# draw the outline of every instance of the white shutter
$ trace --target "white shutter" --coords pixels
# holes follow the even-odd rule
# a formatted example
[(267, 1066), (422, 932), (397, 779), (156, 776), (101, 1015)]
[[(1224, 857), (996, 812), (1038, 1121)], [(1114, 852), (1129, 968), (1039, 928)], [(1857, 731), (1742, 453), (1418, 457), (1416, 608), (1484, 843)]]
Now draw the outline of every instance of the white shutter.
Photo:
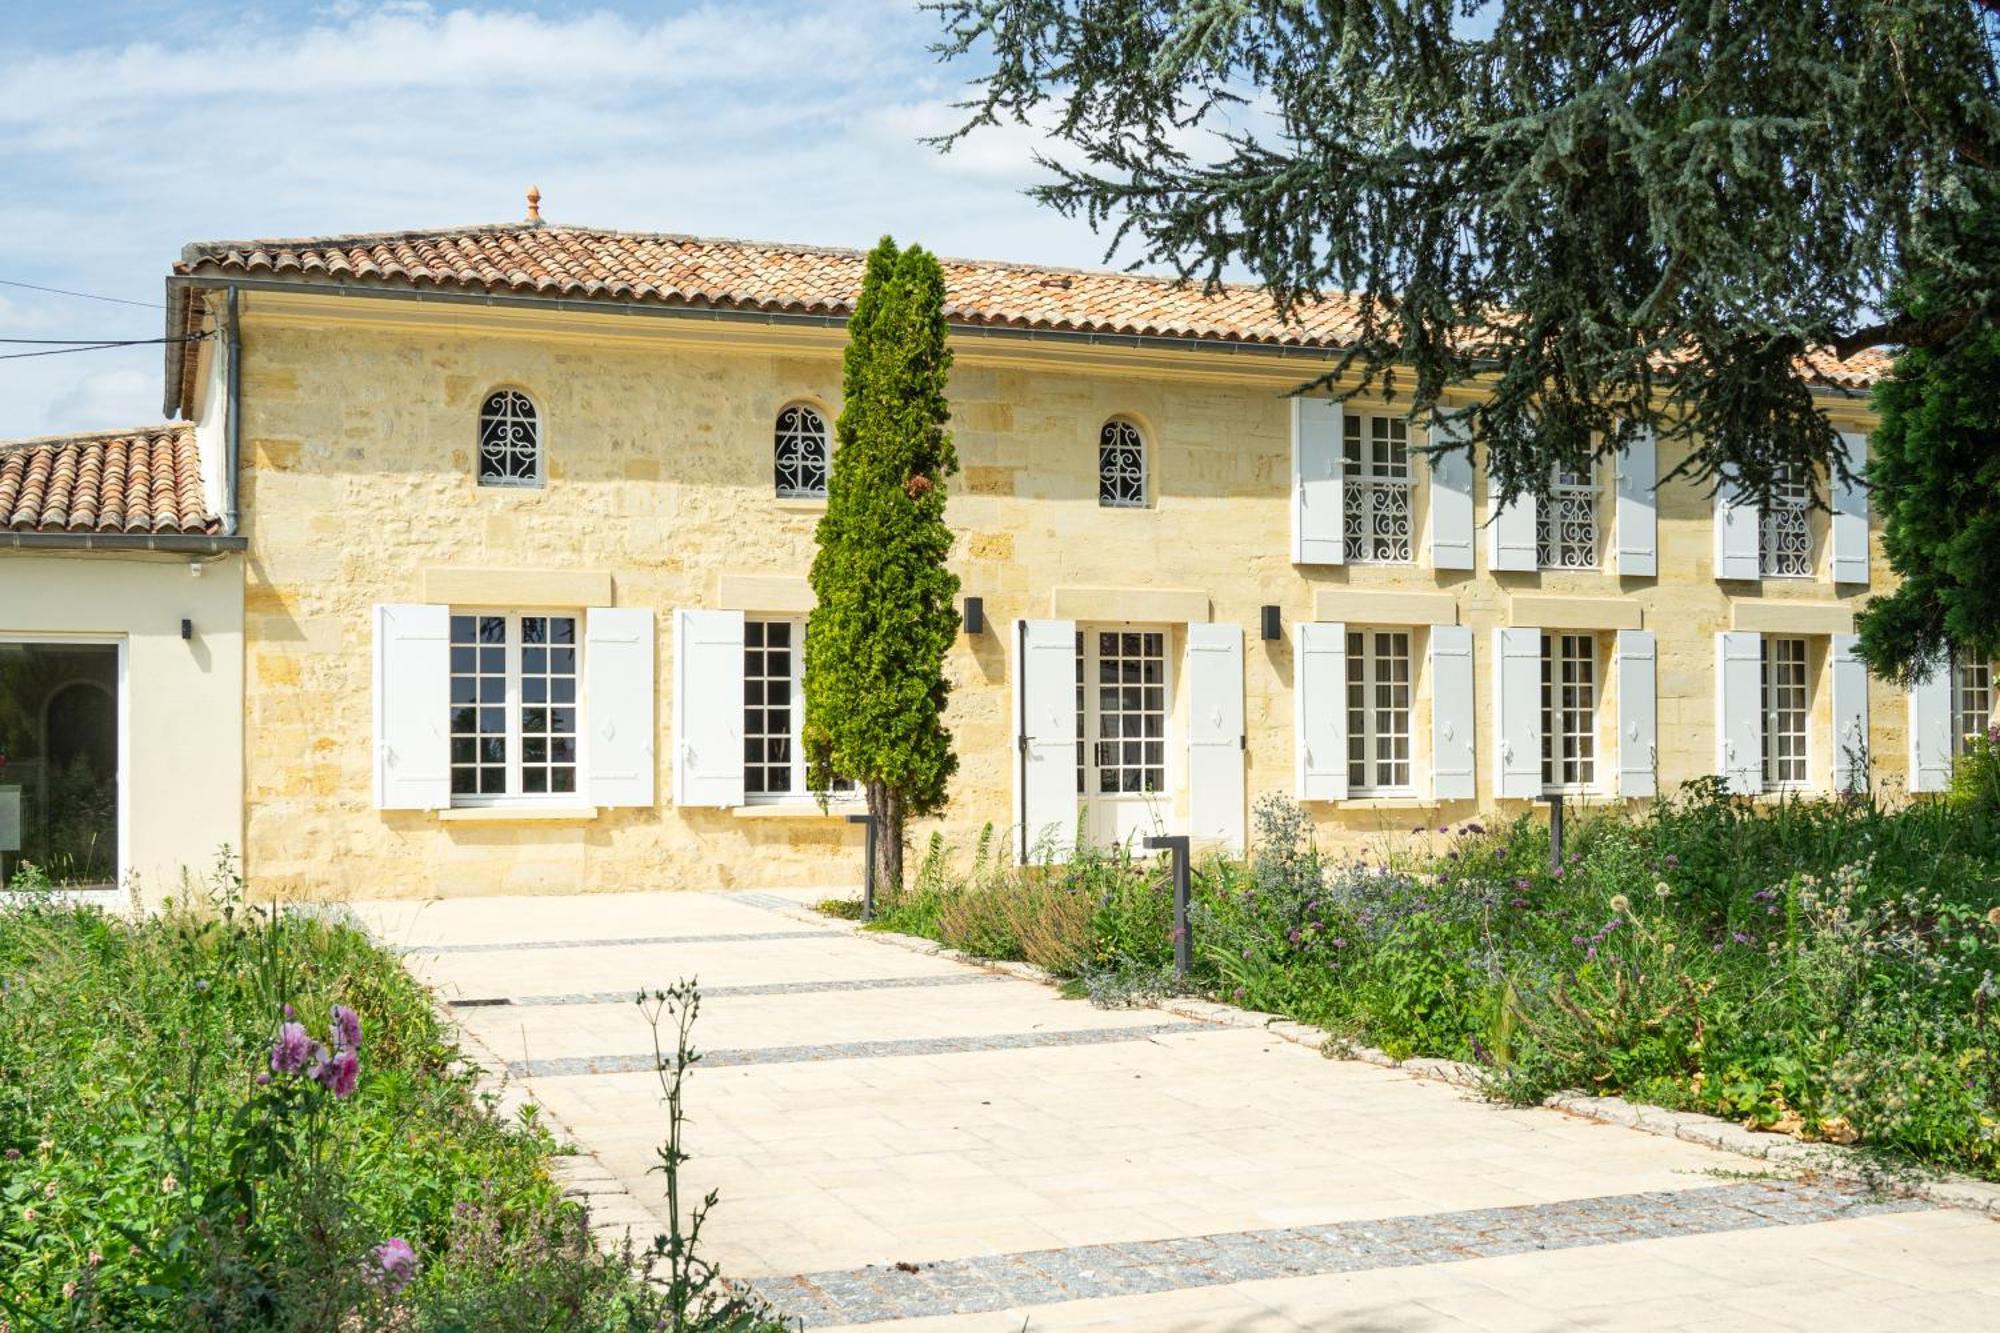
[(1658, 574), (1656, 489), (1657, 485), (1657, 447), (1651, 428), (1641, 428), (1628, 440), (1618, 456), (1616, 516), (1617, 570), (1620, 575), (1652, 577)]
[(1625, 799), (1649, 797), (1657, 794), (1657, 671), (1655, 635), (1650, 631), (1621, 630), (1616, 635), (1617, 662), (1619, 795)]
[(1343, 408), (1339, 402), (1324, 398), (1298, 396), (1291, 398), (1291, 423), (1293, 478), (1293, 562), (1297, 564), (1341, 564), (1344, 560)]
[(1246, 807), (1243, 631), (1234, 624), (1190, 623), (1187, 629), (1187, 660), (1189, 715), (1189, 834), (1198, 841), (1216, 843), (1231, 856), (1243, 854), (1247, 830)]
[(734, 807), (744, 804), (743, 709), (744, 618), (743, 611), (679, 609), (675, 611), (673, 725), (675, 804), (693, 807)]
[(1542, 791), (1541, 677), (1542, 633), (1538, 628), (1501, 628), (1494, 630), (1495, 698), (1497, 705), (1497, 795), (1502, 798), (1536, 798)]
[[(1474, 568), (1474, 511), (1472, 493), (1473, 470), (1470, 449), (1446, 454), (1429, 454), (1429, 538), (1432, 566), (1437, 569), (1470, 570)], [(1464, 429), (1462, 422), (1434, 422), (1431, 433), (1433, 445), (1463, 437)]]
[(1715, 577), (1719, 580), (1757, 580), (1761, 575), (1760, 548), (1760, 511), (1744, 494), (1733, 478), (1719, 479), (1714, 505), (1715, 547)]
[(584, 758), (589, 802), (598, 807), (649, 807), (655, 804), (655, 748), (654, 617), (651, 609), (591, 608), (586, 612), (584, 667), (585, 679), (584, 716), (587, 729), (587, 749)]
[(1015, 850), (1025, 864), (1046, 850), (1064, 858), (1074, 844), (1079, 804), (1077, 791), (1076, 624), (1071, 620), (1023, 620), (1015, 622), (1017, 653), (1014, 716), (1016, 736), (1016, 807), (1020, 840)]
[(1948, 661), (1934, 667), (1929, 677), (1914, 684), (1909, 691), (1910, 791), (1914, 793), (1936, 793), (1948, 790), (1952, 779), (1954, 746), (1953, 703), (1953, 668)]
[(1487, 526), (1489, 537), (1489, 569), (1497, 571), (1535, 571), (1539, 564), (1536, 534), (1538, 502), (1534, 494), (1521, 494), (1510, 504), (1502, 505), (1497, 481), (1493, 480), (1489, 464), (1489, 516)]
[(1759, 794), (1763, 786), (1763, 678), (1761, 636), (1755, 632), (1725, 631), (1717, 634), (1717, 725), (1718, 747), (1717, 768), (1732, 793)]
[(450, 687), (449, 608), (439, 604), (377, 604), (373, 609), (374, 804), (377, 809), (442, 809), (450, 804)]
[(1865, 790), (1869, 782), (1868, 743), (1868, 682), (1866, 666), (1857, 654), (1858, 636), (1851, 634), (1830, 635), (1830, 667), (1832, 698), (1833, 783), (1836, 792)]
[(1835, 482), (1830, 523), (1832, 576), (1835, 583), (1865, 585), (1869, 583), (1869, 503), (1867, 487), (1859, 477), (1867, 463), (1867, 436), (1855, 433), (1842, 433), (1840, 437), (1847, 466), (1856, 476), (1853, 481)]
[(1475, 751), (1476, 719), (1472, 629), (1461, 626), (1436, 626), (1429, 629), (1429, 651), (1431, 664), (1433, 796), (1438, 801), (1472, 799), (1476, 796)]
[(1347, 659), (1345, 623), (1298, 623), (1294, 659), (1295, 746), (1298, 799), (1319, 801), (1342, 800), (1348, 796), (1347, 716), (1346, 711)]

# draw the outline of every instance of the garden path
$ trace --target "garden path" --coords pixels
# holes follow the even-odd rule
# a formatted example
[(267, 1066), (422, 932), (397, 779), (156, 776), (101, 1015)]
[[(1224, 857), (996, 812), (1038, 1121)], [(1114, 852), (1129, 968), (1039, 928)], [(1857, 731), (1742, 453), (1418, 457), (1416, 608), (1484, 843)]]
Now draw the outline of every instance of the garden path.
[(465, 1031), (639, 1202), (622, 1204), (646, 1241), (659, 1178), (647, 1173), (664, 1126), (647, 1027), (630, 996), (696, 976), (705, 994), (696, 1038), (707, 1057), (689, 1082), (691, 1185), (723, 1195), (705, 1238), (710, 1257), (815, 1329), (867, 1326), (906, 1332), (1126, 1329), (1211, 1333), (1271, 1330), (1882, 1329), (1991, 1326), (2000, 1301), (2000, 1225), (1970, 1213), (1756, 1174), (1759, 1163), (1689, 1143), (1537, 1109), (1499, 1107), (1395, 1070), (1329, 1059), (1255, 1029), (1209, 1026), (1149, 1010), (1098, 1010), (1036, 984), (905, 949), (796, 912), (805, 894), (646, 893), (359, 904), (361, 918), (447, 999)]

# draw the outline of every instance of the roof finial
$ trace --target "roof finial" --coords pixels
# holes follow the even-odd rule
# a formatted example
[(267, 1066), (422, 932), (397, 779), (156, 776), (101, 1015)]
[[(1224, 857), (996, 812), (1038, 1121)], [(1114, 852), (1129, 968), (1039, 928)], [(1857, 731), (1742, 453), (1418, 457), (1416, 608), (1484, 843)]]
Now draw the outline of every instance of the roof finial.
[(528, 209), (526, 221), (533, 223), (538, 223), (542, 221), (540, 210), (541, 195), (538, 186), (530, 185), (526, 197)]

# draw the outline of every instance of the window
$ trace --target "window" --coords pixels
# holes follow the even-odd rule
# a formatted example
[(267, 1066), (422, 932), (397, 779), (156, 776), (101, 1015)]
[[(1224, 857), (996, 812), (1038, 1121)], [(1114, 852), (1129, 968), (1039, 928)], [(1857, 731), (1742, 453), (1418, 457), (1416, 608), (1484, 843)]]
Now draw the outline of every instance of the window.
[(118, 644), (72, 641), (0, 642), (0, 884), (6, 884), (24, 861), (33, 863), (61, 887), (80, 889), (115, 889), (120, 879), (120, 691), (122, 647)]
[(1349, 630), (1347, 634), (1347, 677), (1349, 794), (1378, 794), (1408, 790), (1411, 780), (1411, 667), (1410, 636), (1407, 631)]
[(1770, 504), (1763, 511), (1760, 538), (1760, 571), (1763, 577), (1808, 578), (1813, 576), (1812, 543), (1810, 522), (1811, 486), (1806, 480), (1794, 474), (1781, 479), (1773, 488)]
[(527, 395), (513, 388), (494, 389), (483, 405), (480, 418), (479, 484), (489, 486), (538, 487), (543, 481), (541, 440), (536, 408)]
[(1546, 502), (1537, 506), (1537, 532), (1538, 564), (1545, 569), (1595, 569), (1599, 563), (1599, 492), (1594, 467), (1586, 466), (1581, 472), (1558, 467), (1552, 476), (1550, 492)]
[(1549, 790), (1589, 788), (1595, 785), (1596, 699), (1596, 638), (1590, 633), (1543, 634), (1541, 644), (1542, 783)]
[(1992, 692), (1990, 664), (1983, 662), (1954, 662), (1953, 671), (1954, 747), (1957, 753), (1964, 753), (1972, 741), (1986, 736), (1992, 724)]
[(1099, 502), (1102, 507), (1144, 507), (1148, 504), (1146, 459), (1144, 438), (1136, 425), (1121, 418), (1113, 418), (1102, 426), (1099, 444)]
[(1765, 786), (1774, 789), (1799, 789), (1808, 785), (1807, 734), (1809, 707), (1807, 644), (1805, 639), (1766, 637), (1762, 645), (1762, 677)]
[(450, 619), (450, 732), (451, 791), (455, 800), (467, 803), (576, 794), (578, 790), (578, 616), (536, 613), (453, 614)]
[[(743, 696), (744, 788), (747, 798), (766, 801), (811, 795), (802, 740), (804, 708), (802, 691), (805, 625), (799, 620), (747, 618), (744, 625)], [(829, 790), (836, 795), (854, 794), (858, 788), (852, 780), (836, 777)]]
[(1164, 633), (1157, 631), (1106, 631), (1095, 632), (1086, 677), (1096, 679), (1095, 693), (1087, 701), (1095, 740), (1088, 758), (1096, 780), (1087, 787), (1100, 795), (1157, 794), (1165, 791), (1165, 730), (1167, 713)]
[(1412, 558), (1412, 478), (1408, 453), (1408, 423), (1400, 418), (1345, 413), (1343, 451), (1345, 482), (1344, 544), (1346, 561), (1354, 563), (1409, 563)]
[(783, 409), (777, 417), (774, 446), (776, 495), (781, 498), (823, 498), (827, 495), (830, 470), (829, 434), (825, 420), (815, 408), (804, 404), (794, 404)]

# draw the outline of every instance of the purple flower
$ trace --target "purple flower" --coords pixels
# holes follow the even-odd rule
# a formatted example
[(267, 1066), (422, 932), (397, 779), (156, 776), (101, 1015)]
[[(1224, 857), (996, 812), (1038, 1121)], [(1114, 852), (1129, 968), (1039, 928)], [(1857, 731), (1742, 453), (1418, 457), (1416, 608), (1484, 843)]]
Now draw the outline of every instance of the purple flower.
[(374, 1248), (372, 1253), (376, 1268), (370, 1276), (392, 1295), (399, 1293), (415, 1276), (417, 1265), (416, 1253), (409, 1242), (399, 1237), (394, 1237)]
[(1347, 941), (1342, 937), (1335, 937), (1332, 941), (1333, 947), (1337, 949), (1344, 949), (1347, 945)]
[(1450, 830), (1445, 826), (1439, 826), (1437, 829), (1437, 833), (1442, 834), (1448, 834)]
[[(314, 1044), (310, 1040), (303, 1025), (295, 1022), (286, 1022), (281, 1027), (280, 1034), (272, 1050), (269, 1064), (275, 1073), (296, 1074), (306, 1067)], [(288, 1004), (286, 1011), (291, 1012)]]
[(1302, 938), (1300, 930), (1293, 929), (1288, 932), (1288, 941), (1293, 945), (1298, 945)]
[(342, 1049), (358, 1051), (361, 1045), (361, 1024), (358, 1014), (352, 1009), (343, 1005), (333, 1005), (332, 1010), (332, 1024), (336, 1046)]
[(288, 1021), (293, 1020), (296, 1016), (293, 1006), (289, 1003), (283, 1004), (283, 1016)]
[(1674, 854), (1670, 853), (1665, 856), (1664, 861), (1665, 867), (1671, 870), (1678, 868), (1680, 864), (1679, 858)]
[(1732, 939), (1739, 944), (1748, 945), (1754, 943), (1752, 937), (1745, 933), (1740, 932), (1732, 932)]
[(353, 1050), (343, 1050), (334, 1054), (315, 1071), (313, 1077), (338, 1098), (345, 1098), (354, 1092), (358, 1081), (359, 1065), (358, 1057)]
[(1564, 867), (1556, 866), (1551, 873), (1553, 878), (1560, 879), (1564, 878), (1565, 872)]
[(1486, 831), (1483, 825), (1476, 821), (1466, 823), (1465, 830), (1473, 835), (1483, 835)]

